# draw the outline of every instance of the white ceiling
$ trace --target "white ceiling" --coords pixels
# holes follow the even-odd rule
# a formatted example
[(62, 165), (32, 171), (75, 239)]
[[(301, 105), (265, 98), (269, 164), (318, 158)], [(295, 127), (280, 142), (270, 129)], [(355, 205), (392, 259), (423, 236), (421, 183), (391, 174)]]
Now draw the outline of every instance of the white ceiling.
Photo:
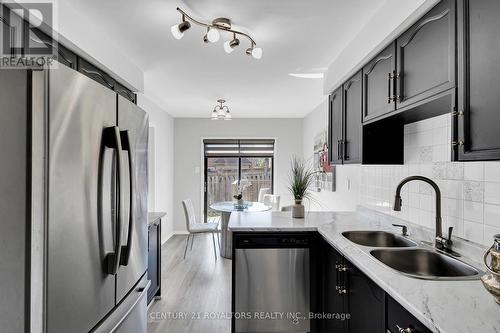
[[(112, 38), (123, 52), (145, 72), (145, 94), (175, 117), (208, 117), (218, 98), (226, 98), (234, 117), (303, 117), (324, 100), (322, 79), (307, 79), (292, 77), (287, 73), (306, 73), (324, 71), (350, 40), (354, 38), (368, 20), (386, 0), (316, 0), (310, 1), (288, 0), (216, 0), (188, 0), (184, 1), (166, 0), (65, 0), (101, 28), (103, 33)], [(174, 40), (169, 28), (180, 21), (180, 16), (176, 10), (177, 5), (198, 19), (205, 21), (221, 16), (231, 18), (234, 26), (250, 34), (263, 49), (262, 60), (255, 60), (244, 53), (248, 43), (241, 38), (241, 45), (230, 55), (223, 52), (222, 43), (231, 36), (223, 33), (218, 43), (206, 45), (202, 40), (205, 30), (201, 27), (193, 25), (181, 40)]]

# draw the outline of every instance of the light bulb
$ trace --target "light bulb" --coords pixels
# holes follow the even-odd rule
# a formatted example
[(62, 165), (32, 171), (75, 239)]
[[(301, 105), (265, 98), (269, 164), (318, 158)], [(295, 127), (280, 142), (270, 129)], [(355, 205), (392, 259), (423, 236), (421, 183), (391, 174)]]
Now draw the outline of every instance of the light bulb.
[(180, 31), (178, 25), (175, 25), (171, 27), (171, 30), (173, 37), (179, 40), (183, 37), (184, 33)]
[(262, 48), (253, 48), (251, 54), (253, 58), (257, 59), (261, 59), (263, 51), (262, 52)]
[(211, 119), (213, 120), (217, 120), (218, 118), (218, 112), (214, 109), (212, 112)]
[(233, 52), (234, 49), (231, 47), (230, 42), (232, 41), (225, 41), (223, 47), (224, 47), (224, 51), (229, 54)]
[(206, 35), (207, 36), (207, 40), (212, 43), (217, 43), (215, 42), (219, 41), (220, 35), (218, 30), (214, 28), (210, 28)]

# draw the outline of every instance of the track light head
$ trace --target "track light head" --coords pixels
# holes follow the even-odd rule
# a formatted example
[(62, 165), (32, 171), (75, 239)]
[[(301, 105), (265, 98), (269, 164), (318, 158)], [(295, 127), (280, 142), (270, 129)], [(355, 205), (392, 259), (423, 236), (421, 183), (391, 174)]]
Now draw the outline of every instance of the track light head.
[(262, 50), (261, 48), (251, 47), (246, 49), (246, 54), (253, 57), (253, 58), (257, 59), (261, 59), (262, 55)]
[(235, 35), (232, 40), (226, 41), (224, 44), (224, 48), (225, 52), (229, 54), (232, 52), (233, 52), (234, 48), (238, 46), (240, 43), (239, 39), (235, 38), (237, 37)]
[(207, 28), (207, 32), (204, 37), (203, 39), (205, 43), (215, 43), (220, 39), (220, 35), (218, 29), (214, 28)]
[(181, 39), (183, 36), (185, 31), (189, 29), (191, 27), (191, 23), (188, 21), (183, 20), (180, 24), (172, 26), (171, 29), (172, 35), (177, 39)]

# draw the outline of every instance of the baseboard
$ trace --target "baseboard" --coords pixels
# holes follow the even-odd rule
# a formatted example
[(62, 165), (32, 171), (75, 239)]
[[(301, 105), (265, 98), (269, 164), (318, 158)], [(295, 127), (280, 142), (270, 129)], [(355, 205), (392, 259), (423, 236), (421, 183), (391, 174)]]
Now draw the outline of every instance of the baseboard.
[(164, 245), (169, 239), (175, 235), (175, 232), (171, 232), (164, 238), (166, 239), (162, 240), (162, 244), (160, 245)]
[(169, 239), (176, 235), (188, 235), (188, 232), (186, 231), (180, 230), (178, 231), (173, 231), (169, 233), (165, 239), (165, 240), (162, 241), (162, 245), (166, 243)]

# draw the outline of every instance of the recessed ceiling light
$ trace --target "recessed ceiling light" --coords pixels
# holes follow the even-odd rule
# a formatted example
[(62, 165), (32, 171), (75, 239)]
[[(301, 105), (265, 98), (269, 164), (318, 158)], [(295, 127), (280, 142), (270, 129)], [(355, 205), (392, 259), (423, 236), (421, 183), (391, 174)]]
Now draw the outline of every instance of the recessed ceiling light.
[(287, 75), (299, 78), (314, 79), (321, 79), (325, 76), (324, 75), (323, 73), (290, 73)]

